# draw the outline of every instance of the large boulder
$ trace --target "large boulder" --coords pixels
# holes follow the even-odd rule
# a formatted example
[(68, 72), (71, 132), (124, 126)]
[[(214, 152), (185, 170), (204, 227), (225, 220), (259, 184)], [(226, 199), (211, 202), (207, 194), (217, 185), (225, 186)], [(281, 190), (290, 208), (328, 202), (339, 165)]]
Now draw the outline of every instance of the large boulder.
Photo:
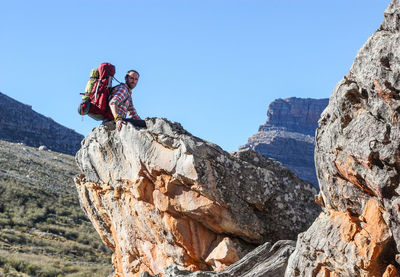
[(295, 239), (298, 233), (307, 229), (320, 211), (314, 201), (315, 187), (303, 181), (278, 162), (251, 151), (241, 151), (229, 154), (216, 145), (202, 140), (193, 136), (176, 123), (172, 123), (164, 119), (152, 118), (146, 120), (147, 128), (139, 129), (129, 124), (124, 126), (120, 132), (114, 130), (113, 126), (102, 125), (92, 131), (83, 141), (75, 159), (83, 173), (75, 179), (81, 203), (104, 243), (113, 249), (113, 262), (117, 276), (136, 276), (146, 271), (150, 274), (159, 274), (166, 267), (173, 264), (190, 271), (203, 270), (223, 270), (263, 243)]
[(394, 0), (385, 11), (385, 19), (379, 30), (372, 35), (358, 53), (348, 75), (338, 83), (330, 99), (328, 106), (322, 114), (316, 136), (315, 159), (320, 188), (318, 199), (323, 211), (307, 232), (300, 235), (294, 252), (290, 258), (286, 276), (398, 276), (399, 262), (397, 256), (400, 250), (400, 121), (400, 0)]

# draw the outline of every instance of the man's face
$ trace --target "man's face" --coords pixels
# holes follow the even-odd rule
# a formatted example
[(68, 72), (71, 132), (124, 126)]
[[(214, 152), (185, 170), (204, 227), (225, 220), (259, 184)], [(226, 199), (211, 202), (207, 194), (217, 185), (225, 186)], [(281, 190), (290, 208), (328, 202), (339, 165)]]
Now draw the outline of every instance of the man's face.
[(128, 76), (126, 76), (126, 83), (130, 89), (131, 89), (135, 88), (136, 84), (137, 84), (138, 80), (139, 77), (137, 73), (133, 72), (128, 73)]

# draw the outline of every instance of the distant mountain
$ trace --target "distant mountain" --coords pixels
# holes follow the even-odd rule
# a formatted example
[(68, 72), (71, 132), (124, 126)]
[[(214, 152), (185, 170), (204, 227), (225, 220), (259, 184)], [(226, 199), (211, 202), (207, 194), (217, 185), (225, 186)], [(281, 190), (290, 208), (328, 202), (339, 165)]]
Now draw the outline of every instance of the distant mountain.
[(73, 130), (60, 125), (50, 118), (42, 115), (32, 110), (32, 107), (17, 101), (0, 92), (0, 140), (4, 140), (12, 142), (21, 142), (30, 146), (37, 147), (44, 145), (49, 149), (58, 152), (74, 155), (80, 147), (80, 143), (84, 137)]
[(241, 150), (246, 149), (251, 149), (267, 157), (274, 158), (295, 172), (301, 178), (317, 186), (318, 183), (315, 171), (314, 156), (314, 141), (315, 131), (318, 126), (318, 121), (322, 112), (328, 104), (329, 99), (324, 99), (294, 98), (278, 99), (269, 104), (266, 123), (260, 126), (258, 132), (248, 139), (248, 143), (238, 148)]

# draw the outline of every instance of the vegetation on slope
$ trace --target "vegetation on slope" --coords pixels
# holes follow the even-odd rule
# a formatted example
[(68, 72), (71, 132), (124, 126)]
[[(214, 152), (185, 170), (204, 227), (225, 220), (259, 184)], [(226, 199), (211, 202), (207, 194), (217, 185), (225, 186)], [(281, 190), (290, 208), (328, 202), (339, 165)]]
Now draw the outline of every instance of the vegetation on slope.
[(103, 244), (94, 228), (80, 207), (74, 183), (73, 178), (79, 171), (72, 156), (49, 151), (44, 151), (18, 144), (0, 141), (0, 276), (106, 276), (113, 272), (110, 259), (111, 253)]

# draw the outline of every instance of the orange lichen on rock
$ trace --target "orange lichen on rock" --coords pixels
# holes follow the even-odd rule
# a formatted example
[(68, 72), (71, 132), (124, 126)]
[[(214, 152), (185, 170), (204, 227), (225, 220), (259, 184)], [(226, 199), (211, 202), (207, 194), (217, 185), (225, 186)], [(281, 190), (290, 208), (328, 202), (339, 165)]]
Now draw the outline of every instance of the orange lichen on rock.
[(177, 218), (165, 213), (163, 219), (163, 221), (168, 230), (172, 233), (176, 244), (183, 247), (187, 254), (187, 261), (191, 261), (187, 265), (195, 263), (196, 267), (202, 269), (206, 269), (210, 267), (204, 262), (210, 250), (214, 246), (215, 248), (215, 241), (217, 241), (219, 236), (209, 230), (196, 222), (192, 220), (188, 219)]
[[(192, 271), (203, 270), (221, 270), (240, 259), (231, 240), (215, 232), (222, 229), (217, 226), (223, 221), (221, 208), (212, 201), (196, 192), (188, 189), (178, 183), (172, 176), (161, 175), (156, 178), (154, 183), (145, 176), (133, 183), (127, 180), (121, 181), (123, 185), (112, 188), (104, 185), (105, 189), (95, 183), (85, 182), (81, 179), (76, 180), (82, 190), (88, 190), (83, 194), (91, 197), (82, 197), (82, 203), (87, 211), (92, 211), (92, 217), (97, 219), (101, 215), (102, 220), (93, 222), (103, 240), (113, 249), (112, 262), (116, 270), (114, 277), (125, 276), (139, 276), (141, 272), (147, 271), (152, 274), (161, 274), (164, 268), (179, 260), (188, 269)], [(197, 221), (180, 213), (190, 211), (194, 214), (199, 214)], [(174, 246), (167, 252), (164, 245), (172, 243), (167, 239), (172, 237)], [(115, 208), (115, 213), (110, 215), (109, 207)], [(131, 231), (121, 226), (134, 226)], [(97, 214), (93, 213), (93, 206), (95, 206)], [(122, 222), (117, 225), (112, 222)], [(211, 226), (211, 229), (204, 226)], [(109, 219), (113, 216), (113, 221)]]
[(366, 204), (362, 215), (365, 219), (365, 223), (362, 230), (357, 234), (354, 240), (362, 262), (361, 266), (375, 276), (379, 275), (381, 262), (379, 257), (391, 236), (389, 227), (388, 227), (383, 218), (382, 209), (377, 199), (371, 198)]
[(316, 270), (317, 274), (316, 273), (315, 277), (338, 277), (340, 276), (336, 273), (331, 271), (325, 266), (322, 266)]
[(388, 265), (383, 275), (381, 276), (384, 277), (399, 277), (399, 274), (396, 268), (396, 267), (391, 264), (389, 265)]
[(343, 162), (339, 159), (338, 158), (335, 162), (336, 167), (342, 176), (347, 180), (358, 187), (362, 190), (368, 194), (372, 196), (376, 196), (378, 194), (375, 192), (370, 188), (366, 185), (366, 181), (361, 178), (355, 171), (354, 169), (356, 162), (351, 156), (346, 156), (344, 161)]
[(349, 242), (353, 240), (355, 236), (360, 230), (357, 217), (352, 216), (348, 213), (332, 211), (331, 214), (331, 220), (333, 221), (340, 226), (340, 230), (342, 238), (344, 241)]
[(226, 237), (219, 243), (217, 247), (214, 248), (214, 249), (207, 258), (206, 260), (207, 262), (212, 264), (215, 271), (220, 271), (239, 260), (239, 257), (236, 249), (233, 242), (230, 238)]
[[(312, 200), (317, 190), (311, 185), (299, 179), (280, 164), (252, 151), (241, 151), (230, 154), (213, 144), (192, 136), (178, 124), (164, 119), (146, 119), (147, 128), (140, 128), (127, 124), (121, 132), (116, 132), (105, 125), (98, 126), (84, 141), (76, 157), (83, 174), (76, 177), (75, 181), (82, 206), (103, 240), (114, 252), (112, 259), (116, 271), (114, 276), (139, 276), (146, 271), (152, 275), (162, 274), (165, 268), (173, 264), (187, 270), (220, 270), (232, 264), (260, 244), (268, 240), (291, 239), (307, 227), (320, 211)], [(302, 199), (301, 204), (292, 194)], [(284, 196), (288, 197), (268, 197), (271, 195)], [(272, 214), (270, 207), (275, 207)]]
[[(377, 91), (379, 96), (391, 107), (393, 106), (394, 100), (393, 100), (397, 94), (395, 90), (392, 87), (392, 90), (387, 91), (383, 89), (382, 88), (379, 83), (375, 78), (373, 81), (373, 82)], [(390, 82), (389, 84), (386, 80), (385, 85), (391, 87)]]
[(332, 212), (331, 219), (340, 225), (340, 230), (342, 239), (350, 244), (354, 244), (356, 250), (358, 254), (358, 265), (364, 270), (368, 272), (368, 276), (381, 276), (382, 261), (380, 256), (382, 253), (391, 236), (389, 228), (383, 218), (383, 210), (376, 198), (371, 198), (366, 204), (363, 213), (360, 217), (351, 216), (348, 212)]
[(153, 203), (153, 197), (154, 185), (148, 178), (144, 177), (140, 177), (134, 184), (132, 188), (132, 193), (137, 200), (141, 200), (149, 203)]

